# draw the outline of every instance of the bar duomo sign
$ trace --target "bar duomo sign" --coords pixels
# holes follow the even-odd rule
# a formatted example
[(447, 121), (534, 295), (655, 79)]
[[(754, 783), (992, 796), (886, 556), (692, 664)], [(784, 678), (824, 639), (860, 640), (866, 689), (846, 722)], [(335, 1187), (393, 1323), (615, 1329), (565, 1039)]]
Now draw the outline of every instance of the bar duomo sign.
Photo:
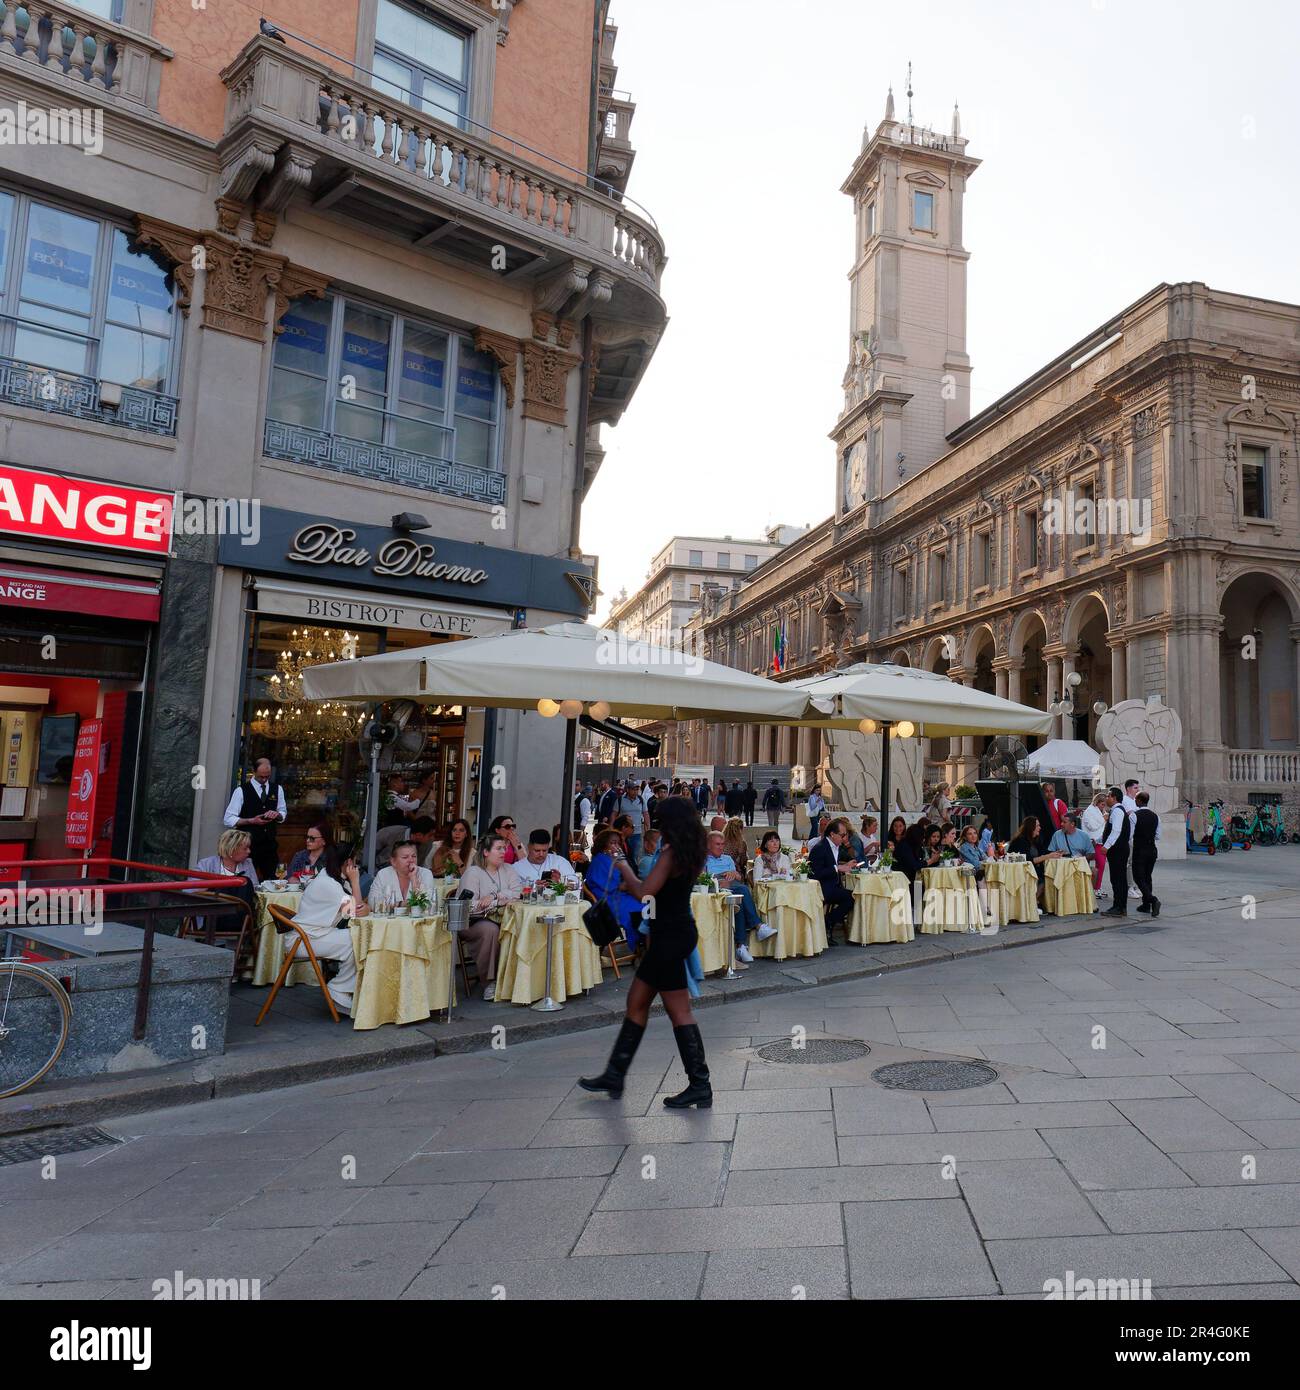
[(413, 599), (456, 599), (466, 603), (512, 610), (528, 609), (586, 618), (590, 609), (582, 593), (594, 590), (592, 568), (571, 559), (529, 554), (503, 548), (380, 527), (263, 506), (260, 534), (253, 544), (235, 534), (223, 535), (219, 547), (219, 563), (252, 573), (279, 576), (306, 584), (337, 585), (354, 585), (372, 592), (346, 595), (349, 600), (370, 599), (389, 592)]

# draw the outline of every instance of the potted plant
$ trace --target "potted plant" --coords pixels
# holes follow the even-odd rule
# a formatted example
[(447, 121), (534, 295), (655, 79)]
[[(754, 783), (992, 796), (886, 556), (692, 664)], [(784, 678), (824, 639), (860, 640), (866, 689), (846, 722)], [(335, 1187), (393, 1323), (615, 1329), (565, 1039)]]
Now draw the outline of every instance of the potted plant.
[(894, 863), (894, 857), (892, 849), (887, 846), (882, 849), (877, 861), (877, 868), (885, 872), (892, 871)]
[(422, 891), (416, 890), (409, 894), (407, 900), (407, 907), (411, 916), (422, 916), (427, 914), (430, 908), (430, 900), (428, 895)]
[(697, 878), (692, 890), (693, 893), (708, 893), (712, 891), (714, 886), (712, 877), (707, 872), (701, 872)]

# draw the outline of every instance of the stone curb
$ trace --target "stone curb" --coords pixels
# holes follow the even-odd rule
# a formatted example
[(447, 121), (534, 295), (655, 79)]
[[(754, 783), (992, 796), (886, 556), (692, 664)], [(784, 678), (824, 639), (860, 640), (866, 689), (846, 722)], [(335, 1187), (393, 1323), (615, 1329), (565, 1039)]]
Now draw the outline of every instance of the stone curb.
[[(604, 993), (602, 1002), (578, 998), (557, 1014), (535, 1014), (521, 1008), (491, 1018), (458, 1018), (450, 1025), (412, 1025), (402, 1031), (387, 1029), (366, 1036), (376, 1039), (374, 1047), (357, 1050), (355, 1034), (349, 1034), (349, 1051), (289, 1061), (281, 1056), (227, 1056), (152, 1071), (88, 1078), (0, 1101), (0, 1135), (93, 1123), (111, 1117), (270, 1090), (447, 1055), (490, 1049), (496, 1028), (504, 1023), (514, 1043), (612, 1026), (622, 1016), (623, 994), (617, 987)], [(1018, 947), (1042, 941), (1058, 941), (1148, 920), (1131, 916), (1123, 922), (1105, 923), (1096, 917), (1064, 919), (1033, 928), (1013, 925), (992, 937), (947, 934), (892, 946), (887, 957), (874, 956), (871, 947), (838, 947), (812, 960), (792, 959), (762, 973), (763, 982), (706, 980), (694, 1008), (709, 1009)], [(437, 1026), (437, 1035), (422, 1033), (421, 1028)]]

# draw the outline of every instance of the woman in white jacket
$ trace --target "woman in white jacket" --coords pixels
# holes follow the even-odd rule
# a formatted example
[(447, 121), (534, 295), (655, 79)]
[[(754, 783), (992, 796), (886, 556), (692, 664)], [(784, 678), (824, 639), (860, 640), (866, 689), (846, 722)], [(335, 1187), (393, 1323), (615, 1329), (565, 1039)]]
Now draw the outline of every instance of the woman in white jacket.
[(1081, 819), (1081, 828), (1093, 839), (1095, 852), (1094, 883), (1096, 897), (1106, 896), (1108, 892), (1103, 885), (1103, 876), (1105, 871), (1106, 859), (1103, 842), (1107, 827), (1107, 815), (1105, 807), (1106, 796), (1104, 792), (1099, 792), (1088, 807), (1083, 811)]
[(304, 892), (293, 922), (304, 929), (318, 958), (339, 960), (340, 968), (327, 987), (337, 1007), (351, 1012), (357, 972), (348, 920), (357, 915), (364, 900), (360, 890), (359, 877), (351, 844), (330, 844), (319, 861), (322, 866)]
[(422, 894), (428, 899), (431, 910), (436, 901), (436, 891), (432, 873), (426, 868), (419, 867), (417, 861), (419, 847), (412, 841), (404, 841), (394, 847), (390, 863), (379, 871), (370, 886), (368, 898), (371, 906), (383, 901), (405, 905), (413, 892)]
[(760, 842), (759, 853), (754, 860), (753, 869), (753, 878), (756, 883), (771, 878), (790, 878), (792, 874), (792, 866), (789, 856), (782, 852), (780, 835), (774, 830), (766, 833)]

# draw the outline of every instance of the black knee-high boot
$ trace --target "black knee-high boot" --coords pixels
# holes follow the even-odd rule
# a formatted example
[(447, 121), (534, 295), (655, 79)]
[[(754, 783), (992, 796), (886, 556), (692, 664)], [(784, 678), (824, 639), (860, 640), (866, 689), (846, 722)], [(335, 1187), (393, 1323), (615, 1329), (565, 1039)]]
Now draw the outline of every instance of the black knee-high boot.
[(713, 1098), (702, 1036), (697, 1024), (674, 1027), (674, 1034), (689, 1084), (685, 1090), (673, 1096), (665, 1097), (663, 1104), (670, 1108), (687, 1108), (693, 1105), (702, 1109), (711, 1108)]
[(624, 1088), (624, 1080), (646, 1028), (625, 1017), (609, 1058), (605, 1071), (598, 1077), (580, 1078), (578, 1084), (587, 1091), (604, 1091), (614, 1098), (621, 1096)]

